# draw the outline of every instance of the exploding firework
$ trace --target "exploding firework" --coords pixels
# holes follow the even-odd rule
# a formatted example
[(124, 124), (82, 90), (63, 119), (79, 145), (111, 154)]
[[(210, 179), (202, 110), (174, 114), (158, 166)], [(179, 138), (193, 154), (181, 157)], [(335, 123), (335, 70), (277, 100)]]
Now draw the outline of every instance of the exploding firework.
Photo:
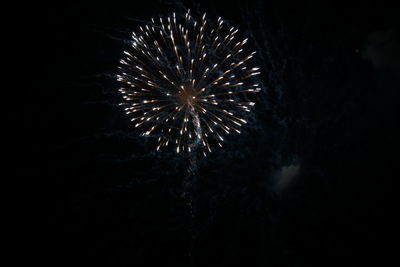
[(245, 120), (255, 103), (251, 101), (251, 95), (261, 90), (256, 76), (260, 74), (259, 68), (254, 66), (251, 60), (256, 52), (247, 51), (246, 44), (249, 39), (239, 36), (238, 29), (229, 26), (220, 18), (214, 23), (207, 19), (205, 13), (200, 20), (194, 19), (188, 10), (184, 16), (178, 17), (175, 13), (171, 16), (164, 18), (152, 19), (147, 25), (140, 27), (139, 33), (132, 33), (132, 44), (129, 50), (124, 52), (125, 56), (120, 62), (121, 73), (116, 78), (125, 85), (118, 90), (122, 93), (124, 101), (120, 105), (124, 106), (126, 113), (132, 115), (131, 121), (135, 122), (135, 127), (142, 127), (144, 136), (153, 136), (158, 138), (157, 150), (172, 145), (178, 153), (184, 151), (191, 152), (198, 148), (205, 154), (212, 151), (213, 146), (221, 146), (225, 136), (231, 133), (241, 134), (240, 127), (248, 122)]

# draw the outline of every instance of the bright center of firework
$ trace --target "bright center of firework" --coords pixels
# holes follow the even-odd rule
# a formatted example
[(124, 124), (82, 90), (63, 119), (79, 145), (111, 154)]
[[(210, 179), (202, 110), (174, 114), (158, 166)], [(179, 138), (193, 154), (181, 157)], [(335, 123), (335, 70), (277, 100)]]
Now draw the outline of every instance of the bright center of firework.
[(123, 105), (127, 114), (131, 114), (135, 127), (143, 127), (143, 135), (157, 137), (158, 143), (157, 150), (172, 144), (177, 152), (186, 151), (190, 152), (198, 148), (210, 152), (213, 145), (221, 146), (225, 135), (233, 133), (240, 133), (239, 128), (246, 123), (246, 118), (254, 104), (251, 100), (251, 95), (261, 90), (256, 76), (260, 74), (259, 68), (251, 66), (251, 60), (256, 52), (248, 52), (245, 46), (248, 40), (240, 37), (237, 29), (229, 26), (220, 18), (214, 23), (206, 18), (205, 13), (200, 20), (193, 19), (189, 11), (183, 16), (171, 16), (164, 18), (152, 19), (150, 23), (140, 28), (140, 32), (132, 35), (133, 40), (130, 51), (124, 51), (126, 57), (120, 61), (122, 73), (118, 77), (118, 81), (123, 82), (124, 86), (118, 90), (122, 93), (124, 100)]
[(189, 105), (187, 106), (192, 106), (194, 103), (196, 99), (196, 93), (194, 89), (190, 87), (185, 87), (181, 90), (180, 90), (177, 96), (177, 98), (179, 105), (184, 106)]

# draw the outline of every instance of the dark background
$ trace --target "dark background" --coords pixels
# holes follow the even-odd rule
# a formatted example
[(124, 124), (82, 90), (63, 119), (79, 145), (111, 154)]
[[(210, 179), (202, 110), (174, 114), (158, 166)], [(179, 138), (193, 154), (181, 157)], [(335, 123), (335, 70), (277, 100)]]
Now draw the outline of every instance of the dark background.
[[(59, 3), (24, 6), (26, 22), (20, 30), (24, 37), (24, 72), (33, 78), (20, 86), (19, 93), (24, 102), (18, 122), (23, 125), (23, 154), (15, 171), (22, 179), (17, 180), (24, 189), (18, 196), (24, 208), (18, 211), (23, 217), (20, 228), (24, 233), (17, 246), (21, 258), (46, 266), (285, 266), (361, 266), (368, 263), (384, 266), (396, 258), (397, 248), (393, 244), (397, 208), (394, 181), (398, 174), (399, 98), (399, 29), (396, 25), (396, 8), (383, 1), (346, 1), (302, 1), (177, 1), (137, 1), (83, 4)], [(115, 78), (118, 62), (129, 43), (130, 33), (150, 18), (175, 12), (183, 12), (188, 7), (195, 14), (206, 12), (211, 20), (220, 16), (246, 33), (257, 50), (257, 59), (262, 69), (263, 92), (257, 102), (255, 114), (244, 134), (230, 138), (225, 147), (198, 161), (198, 170), (192, 181), (193, 214), (181, 196), (188, 165), (187, 157), (171, 152), (154, 153), (154, 140), (140, 136), (120, 107)]]

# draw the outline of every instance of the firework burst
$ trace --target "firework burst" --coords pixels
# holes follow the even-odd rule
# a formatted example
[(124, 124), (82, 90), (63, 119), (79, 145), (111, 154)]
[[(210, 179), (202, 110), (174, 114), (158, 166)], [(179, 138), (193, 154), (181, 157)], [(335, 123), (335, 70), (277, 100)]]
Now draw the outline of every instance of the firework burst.
[(241, 134), (240, 127), (248, 122), (244, 120), (254, 104), (250, 99), (252, 94), (260, 91), (257, 76), (261, 72), (250, 62), (256, 52), (247, 51), (246, 44), (248, 40), (239, 36), (238, 29), (229, 26), (220, 18), (214, 23), (207, 19), (205, 14), (198, 20), (194, 19), (188, 10), (184, 16), (178, 17), (175, 13), (171, 16), (164, 18), (153, 19), (146, 25), (142, 26), (138, 32), (132, 34), (132, 44), (129, 50), (124, 52), (125, 56), (120, 62), (121, 73), (116, 78), (125, 85), (118, 90), (122, 93), (124, 101), (120, 105), (124, 106), (126, 113), (132, 116), (131, 121), (138, 127), (143, 128), (143, 136), (153, 136), (158, 139), (157, 150), (170, 145), (179, 153), (185, 151), (190, 152), (200, 148), (204, 154), (211, 152), (214, 146), (221, 146), (225, 136), (231, 133)]

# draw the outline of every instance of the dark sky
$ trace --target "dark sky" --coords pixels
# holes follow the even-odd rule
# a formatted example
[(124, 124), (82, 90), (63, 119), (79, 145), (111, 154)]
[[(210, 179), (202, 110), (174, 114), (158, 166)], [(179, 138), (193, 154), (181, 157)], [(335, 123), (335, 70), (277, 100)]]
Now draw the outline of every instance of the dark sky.
[[(89, 266), (360, 266), (370, 262), (382, 267), (395, 259), (394, 235), (397, 192), (393, 183), (398, 174), (400, 81), (399, 30), (396, 24), (396, 9), (388, 3), (364, 1), (341, 3), (334, 1), (238, 1), (151, 1), (99, 4), (73, 4), (69, 3), (37, 4), (25, 7), (27, 21), (23, 27), (26, 63), (23, 68), (33, 79), (18, 90), (25, 102), (17, 119), (23, 126), (23, 157), (15, 171), (24, 190), (18, 196), (24, 208), (20, 210), (23, 233), (19, 253), (44, 266), (75, 266), (79, 263)], [(258, 99), (254, 115), (242, 135), (228, 138), (226, 146), (207, 157), (198, 159), (196, 177), (191, 177), (190, 196), (193, 201), (192, 211), (181, 196), (189, 162), (187, 157), (170, 151), (159, 153), (154, 152), (154, 140), (140, 136), (120, 107), (115, 78), (118, 63), (133, 31), (150, 18), (176, 12), (184, 12), (186, 7), (215, 19), (220, 16), (246, 33), (257, 51), (257, 61), (262, 69), (263, 92)]]

